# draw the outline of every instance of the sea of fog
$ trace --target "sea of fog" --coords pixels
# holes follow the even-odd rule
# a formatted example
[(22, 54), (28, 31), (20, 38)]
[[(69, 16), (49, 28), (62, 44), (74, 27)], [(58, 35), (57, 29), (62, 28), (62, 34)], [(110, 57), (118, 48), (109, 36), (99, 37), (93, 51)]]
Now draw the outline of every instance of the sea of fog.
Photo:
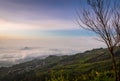
[(53, 38), (37, 39), (0, 39), (0, 67), (5, 66), (11, 66), (11, 65), (20, 63), (32, 60), (36, 58), (41, 59), (42, 59), (50, 55), (67, 55), (74, 54), (80, 52), (81, 52), (98, 47), (102, 46), (102, 44), (98, 42), (91, 38), (90, 37), (88, 41), (88, 36), (87, 38), (83, 37), (80, 38)]
[(5, 48), (1, 47), (0, 50), (0, 66), (9, 66), (14, 64), (18, 64), (19, 63), (28, 61), (32, 60), (36, 58), (38, 59), (42, 59), (50, 55), (59, 55), (57, 56), (62, 55), (68, 55), (78, 53), (78, 50), (69, 49), (65, 49), (65, 48), (62, 49), (58, 48), (60, 49), (54, 48), (40, 47), (3, 47)]

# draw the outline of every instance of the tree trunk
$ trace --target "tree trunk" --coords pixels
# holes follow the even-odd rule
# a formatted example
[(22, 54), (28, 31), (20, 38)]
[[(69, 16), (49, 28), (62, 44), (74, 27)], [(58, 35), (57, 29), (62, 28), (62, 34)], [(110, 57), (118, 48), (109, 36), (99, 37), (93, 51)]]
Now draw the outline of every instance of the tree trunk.
[(115, 59), (114, 54), (112, 50), (110, 50), (112, 62), (113, 69), (115, 73), (115, 81), (119, 81), (118, 80), (117, 68)]
[(119, 70), (118, 74), (119, 78), (118, 76), (118, 81), (120, 81), (120, 56), (119, 58), (119, 66), (118, 64), (119, 69), (118, 72)]

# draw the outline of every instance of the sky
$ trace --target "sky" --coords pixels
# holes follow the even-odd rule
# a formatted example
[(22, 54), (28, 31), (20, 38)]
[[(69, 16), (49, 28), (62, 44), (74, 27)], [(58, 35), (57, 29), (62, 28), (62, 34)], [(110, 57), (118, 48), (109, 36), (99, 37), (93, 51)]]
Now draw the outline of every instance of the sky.
[[(48, 34), (51, 33), (49, 34), (53, 33), (54, 34), (53, 30), (54, 31), (56, 31), (61, 32), (61, 30), (65, 31), (69, 32), (73, 31), (73, 35), (75, 31), (76, 32), (77, 28), (78, 30), (79, 28), (75, 22), (75, 11), (79, 5), (79, 0), (0, 0), (0, 35), (3, 37), (7, 37), (14, 36), (12, 37), (23, 36), (29, 36), (33, 37), (36, 36), (38, 37), (43, 36), (45, 35), (46, 37), (46, 32), (49, 31)], [(56, 34), (56, 32), (55, 33)]]
[[(60, 47), (62, 43), (62, 47), (65, 47), (65, 45), (68, 47), (73, 47), (73, 45), (80, 49), (81, 50), (90, 49), (98, 47), (100, 47), (101, 43), (98, 42), (93, 38), (97, 36), (94, 33), (81, 29), (77, 23), (76, 22), (76, 11), (80, 6), (80, 0), (0, 0), (0, 40), (1, 46), (14, 44), (16, 45), (20, 43), (18, 43), (16, 44), (13, 40), (13, 39), (17, 39), (16, 42), (18, 42), (18, 40), (26, 39), (31, 40), (36, 40), (40, 42), (47, 41), (42, 44), (44, 45), (52, 47), (53, 44), (55, 44), (55, 47)], [(10, 42), (8, 42), (6, 43), (3, 39), (7, 39), (5, 40)], [(84, 1), (82, 0), (83, 4), (84, 6)], [(90, 43), (88, 39), (88, 38), (90, 38)], [(67, 42), (65, 41), (70, 41), (71, 39), (71, 42)], [(32, 42), (32, 44), (35, 44), (35, 42)], [(11, 39), (12, 41), (11, 43), (10, 41)], [(41, 44), (36, 44), (39, 45)], [(94, 44), (96, 45), (91, 45)]]

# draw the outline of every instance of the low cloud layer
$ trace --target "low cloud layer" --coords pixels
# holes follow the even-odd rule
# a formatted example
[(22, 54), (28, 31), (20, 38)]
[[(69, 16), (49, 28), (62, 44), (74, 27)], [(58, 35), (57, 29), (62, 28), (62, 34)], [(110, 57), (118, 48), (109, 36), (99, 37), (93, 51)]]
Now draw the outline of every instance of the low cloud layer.
[(36, 58), (40, 58), (41, 59), (49, 55), (65, 55), (77, 53), (77, 51), (76, 50), (68, 49), (53, 49), (41, 47), (26, 47), (22, 48), (1, 48), (0, 51), (0, 66), (10, 66), (8, 65), (12, 64), (10, 65), (15, 64), (22, 62), (29, 61)]
[(35, 58), (40, 58), (45, 57), (49, 55), (67, 55), (74, 54), (80, 52), (81, 52), (95, 48), (105, 47), (104, 44), (94, 39), (96, 37), (79, 37), (69, 38), (65, 37), (67, 38), (52, 38), (36, 39), (23, 39), (25, 40), (21, 39), (1, 39), (0, 42), (0, 66), (5, 66), (10, 64), (14, 64), (27, 61), (31, 60)]

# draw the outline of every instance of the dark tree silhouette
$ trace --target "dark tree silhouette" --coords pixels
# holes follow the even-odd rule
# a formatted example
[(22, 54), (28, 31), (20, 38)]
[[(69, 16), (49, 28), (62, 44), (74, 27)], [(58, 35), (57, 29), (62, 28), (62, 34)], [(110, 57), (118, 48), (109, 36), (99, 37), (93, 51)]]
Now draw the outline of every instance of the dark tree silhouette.
[(115, 73), (115, 76), (116, 80), (114, 81), (119, 81), (118, 78), (117, 68), (116, 63), (114, 51), (116, 47), (120, 45), (120, 10), (119, 6), (120, 4), (119, 2), (120, 0), (87, 0), (87, 5), (84, 7), (83, 7), (77, 11), (77, 16), (78, 18), (77, 23), (78, 23), (80, 27), (89, 31), (91, 31), (95, 33), (99, 36), (99, 39), (97, 40), (104, 42), (107, 46), (111, 56), (112, 61), (113, 69)]

